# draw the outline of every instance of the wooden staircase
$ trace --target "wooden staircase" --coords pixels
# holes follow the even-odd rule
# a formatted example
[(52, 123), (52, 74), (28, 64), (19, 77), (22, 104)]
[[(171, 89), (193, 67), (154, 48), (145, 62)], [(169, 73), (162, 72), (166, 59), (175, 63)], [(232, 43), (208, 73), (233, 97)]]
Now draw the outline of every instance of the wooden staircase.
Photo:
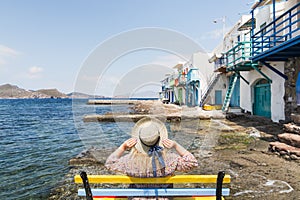
[(229, 107), (231, 97), (233, 93), (234, 89), (236, 83), (238, 78), (238, 74), (236, 73), (234, 73), (230, 78), (229, 84), (226, 95), (224, 101), (222, 108), (223, 113), (224, 112), (227, 112)]
[(206, 90), (204, 92), (202, 96), (201, 95), (200, 107), (204, 107), (203, 106), (205, 102), (205, 101), (215, 85), (219, 79), (219, 78), (221, 75), (222, 74), (217, 74), (213, 76), (210, 81), (208, 85)]

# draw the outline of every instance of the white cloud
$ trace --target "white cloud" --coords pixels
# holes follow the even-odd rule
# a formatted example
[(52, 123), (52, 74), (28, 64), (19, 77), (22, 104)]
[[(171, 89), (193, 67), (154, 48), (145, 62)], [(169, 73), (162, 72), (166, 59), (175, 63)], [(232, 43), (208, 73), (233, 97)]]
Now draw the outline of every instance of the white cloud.
[(35, 66), (31, 67), (28, 69), (28, 77), (31, 78), (41, 78), (43, 70), (43, 68)]
[(0, 44), (0, 56), (15, 56), (19, 54), (19, 52), (13, 49), (6, 46)]
[(29, 69), (29, 73), (31, 74), (35, 74), (39, 73), (43, 71), (43, 68), (35, 66), (34, 66), (30, 68)]
[(7, 64), (7, 59), (11, 57), (14, 57), (20, 54), (19, 52), (13, 49), (6, 46), (0, 44), (0, 66), (3, 65)]

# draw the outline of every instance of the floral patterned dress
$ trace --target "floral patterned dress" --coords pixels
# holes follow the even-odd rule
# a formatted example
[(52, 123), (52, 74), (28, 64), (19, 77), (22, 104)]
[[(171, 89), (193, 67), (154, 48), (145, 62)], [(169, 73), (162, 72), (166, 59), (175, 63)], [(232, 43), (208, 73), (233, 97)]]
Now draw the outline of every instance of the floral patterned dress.
[[(147, 155), (141, 154), (135, 154), (129, 153), (119, 158), (115, 155), (111, 154), (108, 158), (105, 165), (108, 169), (113, 171), (120, 172), (129, 176), (136, 177), (154, 177), (153, 172), (152, 166), (151, 161), (152, 163), (152, 158)], [(165, 164), (165, 168), (159, 167), (160, 163), (156, 160), (156, 165), (158, 166), (156, 171), (157, 177), (161, 177), (174, 175), (175, 171), (186, 172), (198, 166), (197, 160), (195, 158), (191, 153), (189, 153), (181, 157), (178, 154), (167, 151), (168, 152), (163, 152), (163, 156)], [(174, 186), (171, 184), (132, 184), (128, 187), (133, 188), (171, 188)], [(145, 197), (141, 198), (137, 197), (133, 197), (134, 200), (141, 199), (161, 199), (159, 200), (167, 199), (171, 199), (173, 198), (161, 197), (157, 198), (153, 197)]]

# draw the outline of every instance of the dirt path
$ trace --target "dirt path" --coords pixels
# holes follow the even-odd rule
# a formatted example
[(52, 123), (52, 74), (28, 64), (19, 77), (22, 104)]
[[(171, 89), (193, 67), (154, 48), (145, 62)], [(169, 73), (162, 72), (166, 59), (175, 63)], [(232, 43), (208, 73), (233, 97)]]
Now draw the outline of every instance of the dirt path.
[(256, 139), (252, 138), (245, 146), (245, 148), (234, 148), (234, 143), (226, 142), (228, 144), (220, 145), (219, 148), (223, 146), (223, 150), (216, 150), (213, 157), (203, 160), (200, 167), (207, 169), (213, 163), (218, 163), (215, 167), (220, 170), (223, 169), (232, 176), (231, 191), (231, 199), (244, 200), (242, 199), (279, 200), (300, 200), (300, 164), (299, 160), (287, 160), (268, 151), (269, 141), (275, 140), (276, 135), (283, 132), (282, 125), (275, 123), (263, 118), (244, 115), (240, 116), (237, 116), (223, 122), (236, 129), (235, 136), (237, 136), (238, 132), (249, 134), (259, 134), (262, 136)]

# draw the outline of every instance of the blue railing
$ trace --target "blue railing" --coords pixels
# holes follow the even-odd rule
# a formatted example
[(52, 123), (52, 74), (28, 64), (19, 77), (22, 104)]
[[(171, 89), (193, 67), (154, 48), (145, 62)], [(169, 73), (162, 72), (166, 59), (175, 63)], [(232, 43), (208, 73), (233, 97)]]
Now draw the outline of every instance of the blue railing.
[(198, 69), (194, 68), (193, 68), (189, 70), (187, 76), (187, 81), (190, 82), (195, 81), (199, 81), (200, 79), (199, 75), (198, 74)]
[(214, 69), (216, 70), (221, 67), (225, 65), (226, 63), (225, 62), (225, 58), (223, 55), (222, 57), (217, 59), (214, 63)]
[(242, 62), (249, 61), (251, 56), (251, 42), (249, 41), (245, 41), (243, 42), (238, 42), (237, 45), (232, 48), (225, 53), (226, 63), (227, 67), (230, 67), (235, 66), (242, 63)]
[(259, 31), (252, 36), (252, 52), (254, 57), (277, 46), (282, 44), (287, 41), (300, 35), (300, 3), (298, 3), (278, 17)]

